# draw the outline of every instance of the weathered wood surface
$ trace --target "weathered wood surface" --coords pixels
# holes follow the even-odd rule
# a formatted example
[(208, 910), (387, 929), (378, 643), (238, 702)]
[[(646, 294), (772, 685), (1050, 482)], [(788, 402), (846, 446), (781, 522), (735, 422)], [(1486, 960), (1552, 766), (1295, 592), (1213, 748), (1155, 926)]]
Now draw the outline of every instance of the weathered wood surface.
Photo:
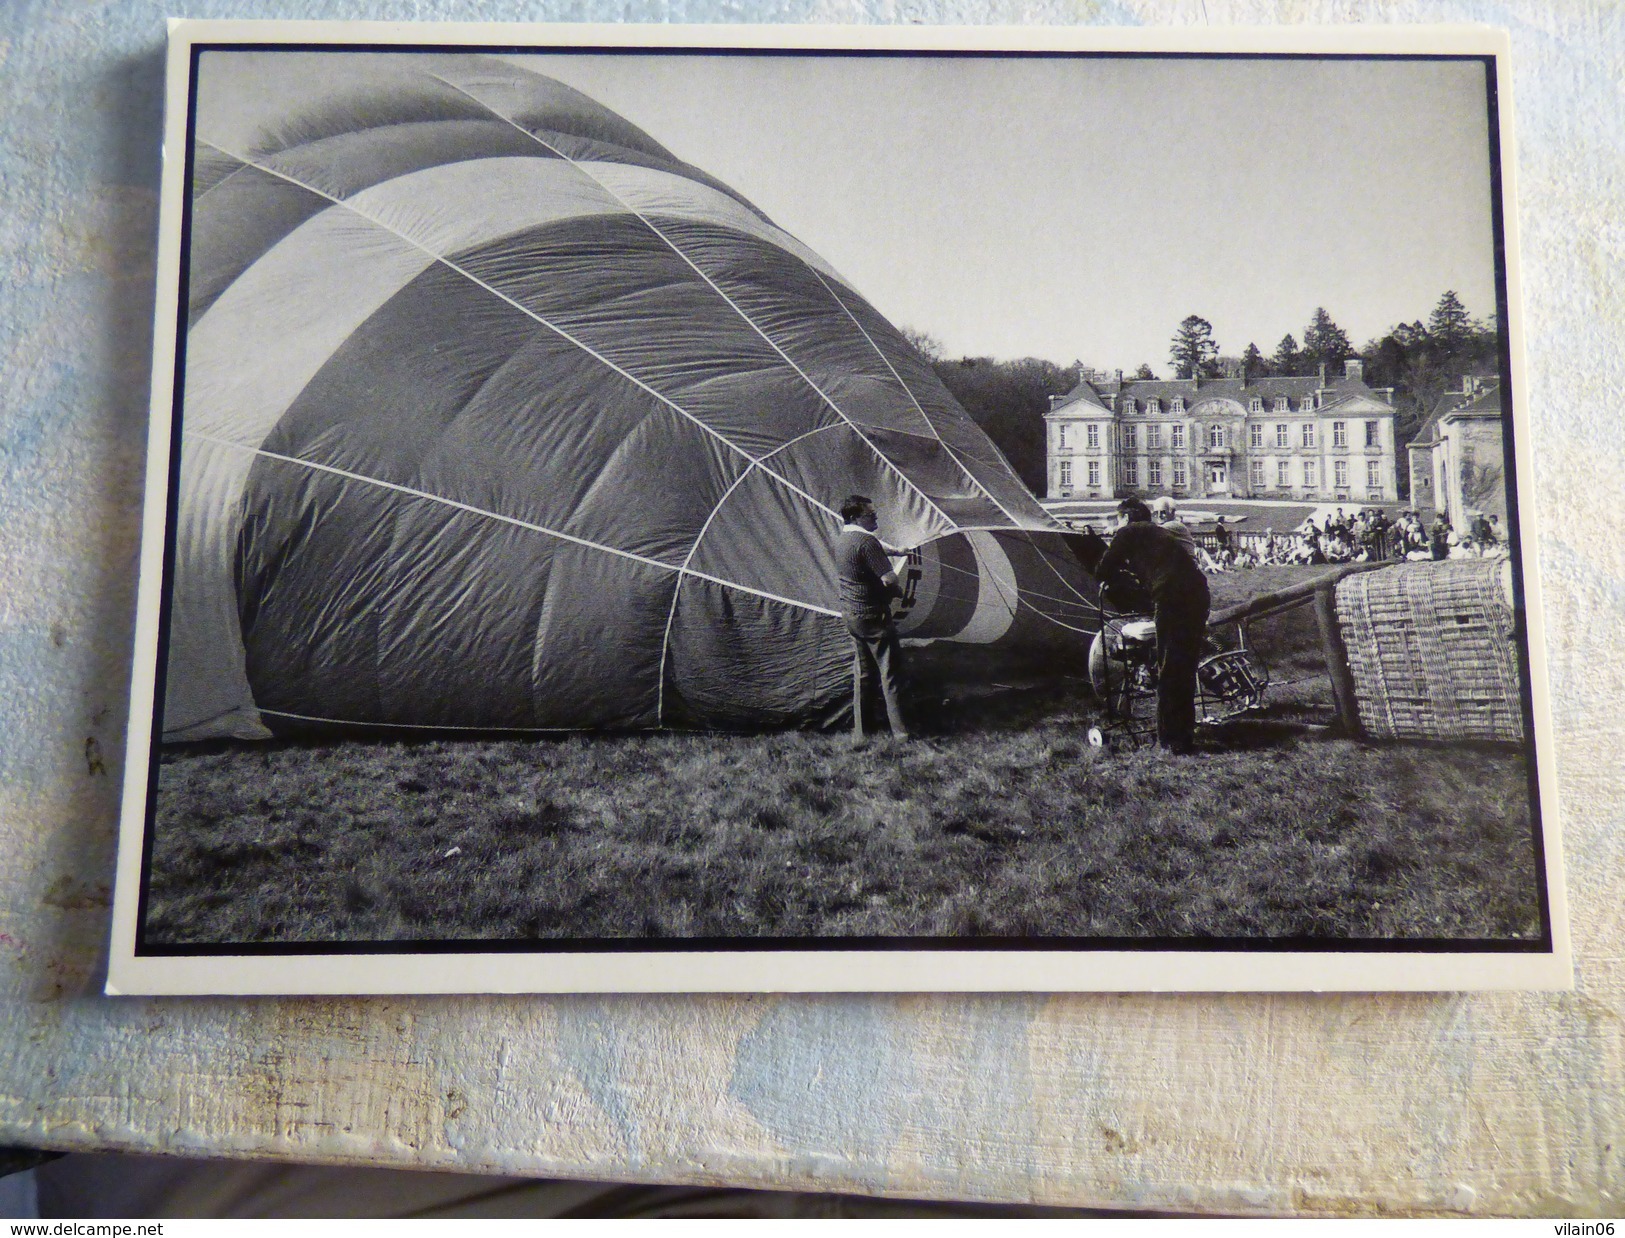
[[(985, 6), (790, 3), (771, 14), (809, 20), (1200, 21), (1487, 20), (1513, 27), (1536, 476), (1520, 479), (1538, 517), (1578, 984), (1573, 994), (1412, 995), (310, 1000), (109, 1000), (101, 998), (145, 417), (163, 6), (135, 0), (113, 7), (13, 5), (3, 12), (6, 194), (0, 518), (0, 1143), (246, 1155), (648, 1180), (737, 1183), (974, 1198), (1240, 1211), (1572, 1213), (1625, 1211), (1625, 930), (1621, 914), (1625, 840), (1625, 436), (1618, 430), (1625, 295), (1619, 272), (1622, 34), (1610, 0), (1302, 2), (1130, 0), (1102, 12), (1053, 0)], [(443, 17), (618, 16), (619, 5), (292, 2), (282, 14)], [(655, 20), (738, 15), (733, 6), (637, 9)], [(208, 13), (249, 15), (250, 6), (219, 2)]]

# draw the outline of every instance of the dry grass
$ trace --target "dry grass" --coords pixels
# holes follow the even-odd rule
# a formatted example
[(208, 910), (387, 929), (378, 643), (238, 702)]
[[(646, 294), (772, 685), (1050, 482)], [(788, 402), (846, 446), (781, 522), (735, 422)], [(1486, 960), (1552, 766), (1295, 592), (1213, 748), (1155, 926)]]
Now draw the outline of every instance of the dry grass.
[[(580, 736), (542, 741), (280, 743), (168, 750), (163, 757), (147, 931), (151, 944), (429, 939), (998, 936), (1498, 939), (1538, 936), (1534, 857), (1523, 756), (1506, 750), (1373, 745), (1242, 726), (1208, 740), (1196, 756), (1091, 750), (1082, 735), (1097, 713), (1075, 668), (976, 660), (939, 646), (914, 659), (922, 738), (854, 750), (846, 737), (825, 734)], [(1318, 659), (1311, 617), (1279, 621), (1268, 649), (1278, 672)], [(1330, 697), (1308, 680), (1285, 691), (1278, 717), (1311, 717)], [(1260, 576), (1219, 580), (1217, 592), (1277, 586)]]

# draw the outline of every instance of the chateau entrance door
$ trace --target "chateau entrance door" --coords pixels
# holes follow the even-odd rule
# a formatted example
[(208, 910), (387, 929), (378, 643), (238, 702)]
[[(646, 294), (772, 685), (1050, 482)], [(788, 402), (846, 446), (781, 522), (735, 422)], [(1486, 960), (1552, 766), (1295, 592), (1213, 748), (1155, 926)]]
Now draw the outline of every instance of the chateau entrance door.
[(1208, 466), (1208, 489), (1211, 494), (1229, 494), (1228, 467), (1225, 463), (1213, 463)]

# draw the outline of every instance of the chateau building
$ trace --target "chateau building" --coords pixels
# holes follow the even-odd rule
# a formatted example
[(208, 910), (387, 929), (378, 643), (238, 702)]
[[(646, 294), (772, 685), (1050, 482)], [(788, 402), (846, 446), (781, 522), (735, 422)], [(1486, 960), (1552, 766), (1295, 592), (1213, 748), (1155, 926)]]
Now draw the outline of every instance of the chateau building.
[(1219, 498), (1265, 498), (1362, 503), (1397, 500), (1396, 451), (1392, 389), (1373, 389), (1365, 385), (1361, 360), (1349, 359), (1343, 376), (1328, 380), (1323, 366), (1320, 375), (1242, 379), (1132, 380), (1089, 373), (1065, 396), (1053, 397), (1047, 414), (1048, 498), (1111, 498), (1132, 494)]
[(1504, 522), (1507, 517), (1501, 390), (1498, 375), (1466, 375), (1461, 390), (1443, 395), (1408, 447), (1412, 505), (1420, 512), (1443, 512), (1455, 529), (1466, 529), (1475, 514), (1494, 515)]

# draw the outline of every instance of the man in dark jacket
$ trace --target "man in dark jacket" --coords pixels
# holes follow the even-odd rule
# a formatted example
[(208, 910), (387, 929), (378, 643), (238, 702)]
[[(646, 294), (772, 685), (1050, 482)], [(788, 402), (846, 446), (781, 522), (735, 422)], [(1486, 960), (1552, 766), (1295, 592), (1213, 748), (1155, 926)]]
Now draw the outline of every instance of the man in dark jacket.
[(1126, 499), (1119, 504), (1119, 527), (1098, 565), (1097, 574), (1109, 597), (1141, 586), (1151, 597), (1157, 634), (1158, 678), (1157, 733), (1160, 745), (1176, 752), (1189, 752), (1194, 747), (1196, 675), (1206, 630), (1210, 596), (1205, 576), (1175, 539), (1152, 521), (1148, 507), (1139, 499)]
[(863, 716), (864, 682), (878, 679), (892, 735), (907, 739), (908, 733), (900, 702), (902, 683), (902, 655), (889, 603), (902, 594), (895, 572), (877, 535), (878, 519), (871, 499), (853, 494), (841, 506), (843, 526), (835, 547), (841, 595), (841, 609), (854, 644), (854, 736), (860, 740), (864, 737)]

